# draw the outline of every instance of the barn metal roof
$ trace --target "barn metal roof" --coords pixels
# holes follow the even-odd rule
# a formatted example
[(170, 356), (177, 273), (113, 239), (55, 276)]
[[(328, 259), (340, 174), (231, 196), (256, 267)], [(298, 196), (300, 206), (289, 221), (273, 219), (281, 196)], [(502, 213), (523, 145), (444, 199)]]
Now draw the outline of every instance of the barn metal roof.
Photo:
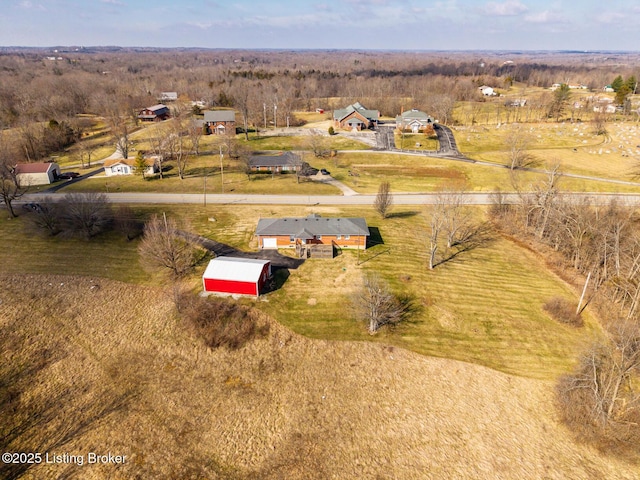
[(319, 235), (370, 235), (369, 230), (365, 218), (325, 218), (314, 215), (303, 218), (297, 218), (293, 217), (283, 218), (260, 219), (256, 229), (256, 235), (264, 236), (275, 235), (302, 235), (297, 238), (305, 238), (304, 235), (310, 235), (314, 236)]
[(55, 163), (51, 162), (45, 163), (37, 163), (17, 164), (15, 167), (15, 173), (18, 174), (41, 173), (45, 173), (59, 166)]
[(222, 280), (246, 282), (250, 282), (257, 283), (265, 264), (270, 264), (269, 260), (254, 259), (222, 256), (211, 260), (204, 273), (203, 278), (212, 278)]

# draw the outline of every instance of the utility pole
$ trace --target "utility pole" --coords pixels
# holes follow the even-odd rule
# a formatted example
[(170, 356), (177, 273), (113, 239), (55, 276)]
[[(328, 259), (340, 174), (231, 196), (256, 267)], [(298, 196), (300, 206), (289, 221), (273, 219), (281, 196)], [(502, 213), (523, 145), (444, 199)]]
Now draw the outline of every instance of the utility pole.
[(277, 128), (277, 104), (274, 103), (274, 129)]
[(205, 163), (204, 172), (204, 187), (203, 202), (205, 208), (206, 206), (206, 192), (207, 174), (206, 165)]
[(263, 103), (263, 108), (264, 124), (264, 128), (266, 131), (267, 127), (267, 123), (266, 108), (266, 103)]
[(224, 193), (224, 186), (223, 167), (223, 160), (222, 145), (220, 145), (220, 160), (221, 180), (221, 193)]

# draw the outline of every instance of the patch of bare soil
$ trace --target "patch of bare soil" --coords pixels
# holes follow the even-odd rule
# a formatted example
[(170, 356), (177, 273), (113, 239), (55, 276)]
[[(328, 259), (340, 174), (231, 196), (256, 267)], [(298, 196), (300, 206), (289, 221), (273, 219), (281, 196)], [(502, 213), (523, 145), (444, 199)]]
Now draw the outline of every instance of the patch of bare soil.
[[(269, 335), (238, 350), (210, 350), (190, 334), (174, 312), (169, 296), (162, 291), (103, 280), (48, 276), (0, 276), (0, 437), (3, 451), (26, 451), (84, 456), (85, 463), (49, 463), (22, 467), (0, 463), (0, 477), (111, 479), (151, 478), (270, 479), (409, 479), (472, 478), (631, 479), (640, 476), (640, 469), (575, 442), (556, 414), (552, 383), (506, 375), (486, 368), (445, 359), (428, 358), (403, 350), (370, 343), (316, 341), (300, 337), (273, 322)], [(124, 464), (86, 464), (88, 452), (128, 456)]]

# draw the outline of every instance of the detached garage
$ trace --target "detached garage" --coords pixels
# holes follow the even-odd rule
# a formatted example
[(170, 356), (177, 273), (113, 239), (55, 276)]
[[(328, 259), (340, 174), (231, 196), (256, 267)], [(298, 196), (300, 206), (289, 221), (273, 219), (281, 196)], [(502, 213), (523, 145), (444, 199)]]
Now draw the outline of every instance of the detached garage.
[(252, 259), (233, 257), (217, 257), (210, 262), (203, 275), (204, 292), (259, 296), (267, 281), (271, 276), (271, 265), (268, 260)]

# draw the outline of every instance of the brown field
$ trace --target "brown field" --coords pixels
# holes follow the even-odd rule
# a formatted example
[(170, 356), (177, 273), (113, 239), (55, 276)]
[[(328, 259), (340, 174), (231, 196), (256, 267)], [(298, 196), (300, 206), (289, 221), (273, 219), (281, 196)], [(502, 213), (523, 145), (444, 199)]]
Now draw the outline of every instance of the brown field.
[[(575, 442), (568, 430), (560, 424), (554, 407), (553, 382), (516, 377), (479, 366), (450, 360), (430, 358), (382, 344), (312, 340), (294, 334), (273, 322), (269, 336), (237, 351), (209, 351), (187, 332), (174, 312), (168, 295), (163, 290), (86, 277), (38, 276), (0, 276), (0, 342), (3, 361), (0, 365), (0, 431), (7, 450), (82, 455), (92, 452), (128, 455), (125, 465), (38, 465), (25, 472), (24, 478), (130, 479), (135, 478), (283, 479), (413, 479), (468, 478), (631, 479), (640, 476), (640, 468)], [(21, 473), (0, 464), (0, 478)]]

